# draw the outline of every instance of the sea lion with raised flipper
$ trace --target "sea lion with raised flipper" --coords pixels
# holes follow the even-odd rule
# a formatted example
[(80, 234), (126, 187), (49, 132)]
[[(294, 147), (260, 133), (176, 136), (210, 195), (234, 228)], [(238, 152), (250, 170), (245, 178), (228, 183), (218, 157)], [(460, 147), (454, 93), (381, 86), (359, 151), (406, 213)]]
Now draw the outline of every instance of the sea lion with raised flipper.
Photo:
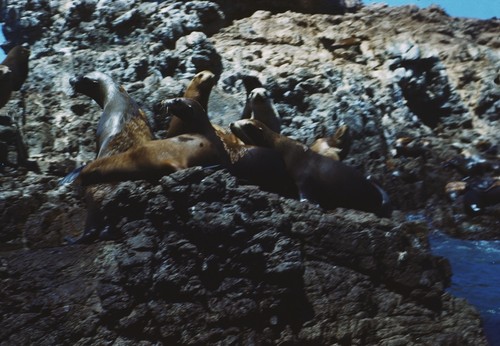
[[(207, 69), (196, 74), (191, 81), (185, 91), (183, 97), (186, 98), (192, 99), (198, 102), (207, 113), (208, 111), (208, 102), (211, 91), (216, 82), (215, 75)], [(167, 132), (166, 138), (169, 138), (183, 134), (193, 132), (192, 129), (177, 116), (172, 116)]]
[(103, 109), (98, 125), (96, 133), (97, 149), (97, 157), (99, 158), (123, 152), (134, 146), (142, 144), (153, 139), (153, 136), (146, 115), (133, 99), (129, 95), (123, 87), (116, 83), (110, 76), (98, 71), (94, 71), (86, 75), (73, 78), (70, 80), (70, 84), (75, 92), (81, 93), (90, 97)]
[(320, 154), (331, 158), (335, 160), (343, 160), (347, 155), (350, 149), (352, 139), (350, 135), (349, 129), (347, 125), (342, 125), (336, 130), (335, 134), (329, 137), (320, 138), (315, 141), (310, 147), (311, 150), (316, 152)]
[(245, 143), (274, 149), (280, 153), (284, 161), (288, 173), (293, 179), (299, 192), (300, 198), (318, 204), (324, 208), (329, 209), (340, 207), (355, 209), (371, 212), (381, 217), (389, 217), (391, 213), (389, 198), (387, 194), (380, 186), (364, 177), (360, 172), (340, 162), (319, 154), (311, 150), (306, 146), (285, 136), (280, 135), (255, 119), (243, 119), (231, 124), (230, 129)]

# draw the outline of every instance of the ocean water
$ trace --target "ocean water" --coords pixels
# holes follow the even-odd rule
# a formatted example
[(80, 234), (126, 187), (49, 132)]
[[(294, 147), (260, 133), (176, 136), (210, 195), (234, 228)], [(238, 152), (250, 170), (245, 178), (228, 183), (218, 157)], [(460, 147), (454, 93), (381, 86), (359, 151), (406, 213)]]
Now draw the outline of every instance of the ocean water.
[(429, 237), (433, 253), (447, 258), (451, 263), (453, 275), (451, 285), (448, 289), (451, 294), (458, 297), (464, 298), (478, 309), (481, 315), (487, 339), (492, 346), (500, 346), (500, 241), (470, 241), (455, 239), (447, 236), (441, 232), (435, 232)]

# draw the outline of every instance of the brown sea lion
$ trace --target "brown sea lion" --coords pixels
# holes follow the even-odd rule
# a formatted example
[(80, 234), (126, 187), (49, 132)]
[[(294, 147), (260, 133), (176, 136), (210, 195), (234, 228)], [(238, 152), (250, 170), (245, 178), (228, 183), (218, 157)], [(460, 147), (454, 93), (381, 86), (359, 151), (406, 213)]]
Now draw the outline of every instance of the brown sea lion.
[[(208, 111), (208, 100), (212, 89), (216, 82), (215, 75), (211, 72), (207, 70), (197, 73), (192, 79), (184, 93), (183, 97), (186, 98), (192, 99), (198, 102), (207, 113)], [(178, 117), (173, 116), (170, 121), (166, 137), (168, 138), (187, 133), (193, 132), (191, 128)]]
[(146, 115), (133, 99), (128, 94), (123, 87), (114, 82), (110, 76), (98, 71), (94, 71), (84, 76), (75, 77), (70, 80), (70, 84), (75, 92), (81, 93), (90, 97), (99, 104), (103, 111), (99, 121), (96, 133), (97, 147), (97, 158), (107, 156), (125, 151), (134, 146), (142, 144), (153, 139), (153, 136)]
[(195, 132), (161, 140), (153, 140), (134, 147), (125, 152), (97, 159), (86, 166), (81, 170), (79, 177), (83, 185), (107, 182), (140, 179), (154, 179), (181, 169), (196, 166), (229, 165), (230, 159), (221, 141), (210, 123), (205, 111), (197, 101), (185, 98), (176, 98), (162, 103), (167, 112), (178, 117)]
[(266, 190), (292, 197), (296, 196), (296, 190), (293, 182), (286, 172), (286, 168), (282, 157), (276, 150), (260, 147), (243, 145), (239, 142), (235, 143), (223, 139), (210, 123), (208, 116), (201, 106), (194, 100), (183, 98), (163, 101), (163, 106), (169, 114), (177, 116), (192, 129), (193, 133), (181, 135), (161, 140), (154, 140), (133, 148), (123, 153), (97, 159), (86, 166), (78, 173), (81, 184), (86, 185), (107, 182), (140, 179), (156, 179), (162, 176), (187, 167), (221, 165), (238, 177), (247, 181), (252, 184), (257, 184)]
[(28, 48), (21, 46), (14, 46), (9, 52), (4, 60), (0, 64), (6, 66), (11, 70), (12, 74), (12, 91), (18, 91), (21, 87), (28, 76), (29, 64), (29, 59), (30, 51)]
[(311, 150), (306, 146), (285, 136), (279, 135), (255, 119), (244, 119), (231, 124), (231, 130), (245, 143), (274, 149), (280, 153), (286, 166), (287, 171), (294, 181), (298, 189), (301, 198), (317, 204), (327, 209), (341, 207), (361, 210), (371, 212), (381, 217), (389, 217), (391, 213), (389, 197), (379, 186), (366, 178), (358, 171), (340, 162), (321, 155)]
[(311, 150), (320, 154), (331, 158), (335, 160), (343, 160), (347, 155), (350, 149), (352, 139), (347, 125), (342, 125), (336, 130), (335, 134), (329, 137), (321, 138), (317, 139), (310, 147)]
[(272, 100), (269, 92), (264, 87), (259, 87), (253, 89), (248, 95), (242, 118), (244, 119), (248, 118), (253, 119), (257, 119), (273, 131), (280, 134), (281, 126), (281, 122), (277, 111)]

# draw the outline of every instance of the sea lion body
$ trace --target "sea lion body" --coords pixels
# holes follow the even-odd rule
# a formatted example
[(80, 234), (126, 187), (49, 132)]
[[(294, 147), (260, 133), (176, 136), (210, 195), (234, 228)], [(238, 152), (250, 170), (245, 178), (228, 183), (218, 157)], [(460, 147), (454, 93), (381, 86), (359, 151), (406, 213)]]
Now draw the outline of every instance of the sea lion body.
[(5, 59), (0, 64), (0, 109), (9, 101), (12, 91), (19, 91), (28, 75), (29, 49), (21, 46), (14, 46), (8, 53)]
[(12, 91), (18, 91), (22, 86), (28, 75), (29, 65), (29, 60), (30, 50), (22, 46), (14, 46), (9, 52), (4, 60), (0, 64), (6, 66), (11, 70), (12, 76)]
[(72, 79), (70, 83), (75, 91), (87, 95), (96, 101), (103, 110), (96, 131), (97, 155), (98, 158), (123, 152), (134, 146), (142, 144), (153, 139), (153, 136), (145, 113), (141, 110), (137, 104), (128, 94), (123, 87), (115, 83), (112, 78), (101, 72), (95, 71), (86, 75)]
[(84, 167), (80, 174), (81, 184), (86, 185), (107, 182), (142, 179), (150, 180), (159, 178), (163, 176), (182, 169), (195, 166), (207, 166), (214, 165), (219, 163), (219, 157), (213, 144), (204, 136), (194, 134), (186, 134), (175, 137), (161, 140), (155, 140), (147, 142), (142, 145), (132, 148), (125, 152), (97, 159)]
[(231, 124), (231, 129), (243, 142), (274, 149), (282, 155), (287, 171), (296, 184), (301, 199), (306, 199), (327, 209), (333, 209), (339, 207), (361, 210), (374, 213), (379, 216), (390, 216), (390, 208), (388, 196), (379, 186), (368, 180), (358, 171), (340, 162), (312, 151), (307, 146), (272, 131), (264, 125), (254, 119), (247, 119)]
[(168, 108), (168, 112), (178, 117), (189, 126), (193, 128), (194, 134), (185, 134), (166, 139), (149, 141), (134, 147), (125, 152), (97, 159), (83, 168), (80, 174), (80, 178), (83, 185), (107, 182), (140, 179), (150, 179), (157, 178), (175, 171), (195, 166), (208, 166), (220, 164), (228, 165), (230, 160), (220, 139), (211, 125), (205, 111), (197, 101), (184, 98), (179, 98), (164, 102), (164, 107)]
[[(184, 93), (183, 97), (197, 101), (206, 112), (208, 112), (208, 100), (212, 89), (216, 82), (215, 75), (211, 72), (206, 70), (198, 73), (192, 79)], [(169, 138), (187, 133), (193, 133), (192, 129), (177, 116), (173, 116), (170, 121), (166, 137)]]
[(6, 66), (2, 65), (0, 65), (0, 108), (1, 108), (9, 101), (12, 91), (12, 73), (10, 69)]

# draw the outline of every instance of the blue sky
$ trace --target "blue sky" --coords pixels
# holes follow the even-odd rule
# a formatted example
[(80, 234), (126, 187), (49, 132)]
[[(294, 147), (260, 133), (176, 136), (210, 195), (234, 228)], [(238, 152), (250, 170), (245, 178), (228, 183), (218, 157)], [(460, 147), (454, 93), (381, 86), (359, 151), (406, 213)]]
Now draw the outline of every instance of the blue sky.
[[(427, 7), (432, 4), (436, 4), (442, 7), (451, 16), (476, 18), (487, 19), (494, 17), (500, 18), (500, 0), (363, 0), (364, 4), (379, 3), (385, 3), (391, 6), (399, 6), (409, 4), (414, 4), (420, 7)], [(5, 41), (3, 34), (0, 29), (0, 42)], [(2, 49), (0, 49), (0, 62), (4, 57), (4, 53)]]
[(432, 4), (436, 4), (443, 8), (450, 16), (475, 18), (488, 19), (494, 17), (500, 18), (500, 0), (363, 0), (364, 4), (379, 3), (385, 3), (391, 6), (398, 6), (410, 4), (414, 4), (420, 7), (427, 7)]

